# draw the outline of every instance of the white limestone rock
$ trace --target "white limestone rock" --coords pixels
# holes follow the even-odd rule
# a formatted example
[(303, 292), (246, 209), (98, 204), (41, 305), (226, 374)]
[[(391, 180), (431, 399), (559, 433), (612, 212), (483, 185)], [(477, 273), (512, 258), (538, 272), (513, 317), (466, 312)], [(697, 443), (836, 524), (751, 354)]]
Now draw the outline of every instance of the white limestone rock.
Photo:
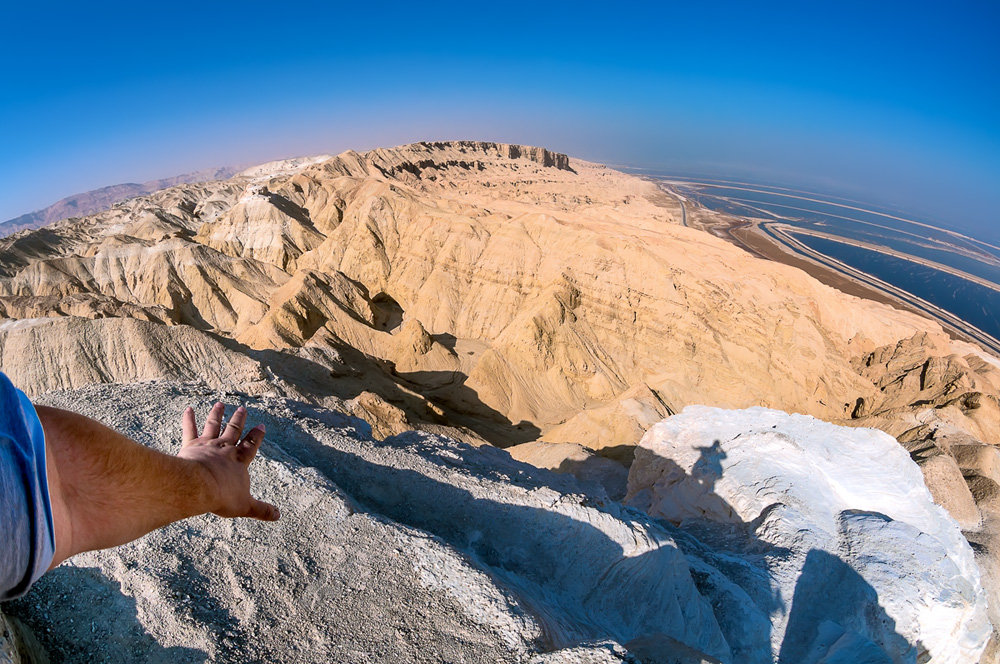
[(780, 662), (857, 661), (912, 662), (926, 653), (933, 662), (977, 662), (991, 630), (986, 614), (987, 600), (972, 551), (955, 521), (933, 501), (917, 465), (893, 438), (877, 430), (840, 427), (809, 417), (760, 408), (733, 411), (697, 406), (658, 424), (643, 437), (630, 472), (627, 502), (737, 554), (750, 564), (765, 568), (772, 581), (772, 649)]

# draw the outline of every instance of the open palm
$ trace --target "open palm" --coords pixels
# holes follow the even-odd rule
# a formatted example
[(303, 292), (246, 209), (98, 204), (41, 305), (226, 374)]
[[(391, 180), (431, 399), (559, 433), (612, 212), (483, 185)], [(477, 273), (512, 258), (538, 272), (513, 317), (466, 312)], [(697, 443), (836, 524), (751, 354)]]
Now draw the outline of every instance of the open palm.
[(248, 466), (256, 456), (265, 434), (264, 425), (257, 425), (241, 438), (246, 418), (246, 409), (239, 407), (223, 429), (222, 423), (225, 407), (222, 403), (216, 403), (209, 412), (201, 435), (197, 436), (197, 425), (194, 410), (188, 406), (182, 417), (182, 446), (177, 456), (198, 462), (206, 472), (206, 504), (210, 506), (208, 510), (222, 517), (247, 517), (270, 521), (279, 519), (279, 511), (275, 506), (251, 497)]

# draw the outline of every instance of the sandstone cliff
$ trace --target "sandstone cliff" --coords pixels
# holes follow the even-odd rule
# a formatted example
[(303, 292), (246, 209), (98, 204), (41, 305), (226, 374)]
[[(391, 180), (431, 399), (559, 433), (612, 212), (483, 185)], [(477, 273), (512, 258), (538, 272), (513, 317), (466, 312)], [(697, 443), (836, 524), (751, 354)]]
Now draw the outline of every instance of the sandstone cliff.
[(120, 357), (152, 345), (184, 375), (211, 378), (215, 369), (198, 361), (195, 346), (217, 346), (254, 359), (262, 372), (307, 374), (310, 385), (295, 387), (316, 399), (363, 400), (376, 431), (385, 435), (424, 425), (459, 424), (459, 437), (505, 445), (537, 439), (578, 444), (621, 457), (653, 422), (692, 403), (732, 407), (763, 406), (878, 427), (910, 441), (937, 441), (950, 426), (985, 444), (1000, 442), (997, 361), (973, 347), (952, 341), (931, 321), (835, 291), (789, 267), (756, 259), (715, 237), (680, 225), (680, 205), (649, 182), (539, 148), (469, 142), (414, 145), (264, 165), (227, 180), (175, 187), (124, 202), (107, 212), (6, 238), (0, 246), (0, 314), (9, 319), (76, 318), (71, 336), (58, 331), (43, 335), (9, 325), (0, 334), (7, 370), (34, 391), (157, 375), (114, 358), (102, 375), (91, 368), (38, 372), (31, 367), (99, 351), (103, 318), (138, 319), (153, 324), (116, 335)]
[(382, 438), (414, 428), (504, 446), (537, 441), (518, 457), (554, 468), (578, 468), (594, 452), (627, 463), (641, 435), (658, 421), (694, 403), (733, 408), (765, 406), (841, 423), (879, 428), (898, 438), (921, 464), (933, 494), (988, 551), (1000, 502), (1000, 465), (994, 459), (1000, 438), (1000, 362), (976, 347), (951, 340), (935, 322), (828, 288), (794, 268), (757, 259), (713, 236), (682, 225), (681, 205), (650, 182), (540, 148), (477, 142), (430, 143), (268, 164), (220, 181), (178, 186), (120, 203), (108, 211), (0, 240), (0, 348), (4, 372), (33, 395), (92, 383), (166, 379), (304, 400), (359, 416)]
[[(842, 295), (793, 269), (755, 259), (710, 235), (678, 226), (679, 207), (651, 183), (537, 148), (477, 143), (415, 145), (257, 169), (229, 180), (175, 188), (129, 201), (108, 212), (6, 239), (0, 252), (0, 306), (5, 317), (136, 318), (168, 326), (185, 325), (254, 349), (318, 353), (347, 349), (359, 352), (392, 381), (456, 411), (500, 424), (483, 427), (486, 439), (503, 444), (529, 437), (504, 430), (509, 423), (530, 422), (548, 441), (581, 443), (593, 448), (632, 444), (651, 422), (690, 403), (772, 406), (834, 420), (893, 413), (919, 400), (936, 405), (976, 391), (977, 404), (994, 409), (998, 370), (968, 348), (951, 343), (934, 323), (884, 306)], [(936, 366), (917, 383), (895, 379), (907, 360), (889, 357), (901, 343), (917, 348)]]

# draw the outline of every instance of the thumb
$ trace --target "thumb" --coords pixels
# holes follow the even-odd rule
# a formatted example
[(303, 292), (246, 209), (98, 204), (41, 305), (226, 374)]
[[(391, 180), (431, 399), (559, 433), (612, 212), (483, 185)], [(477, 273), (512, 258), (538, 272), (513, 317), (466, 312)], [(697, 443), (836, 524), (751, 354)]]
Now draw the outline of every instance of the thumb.
[(251, 498), (250, 507), (246, 516), (252, 518), (265, 521), (277, 521), (280, 517), (280, 513), (277, 507), (266, 502)]

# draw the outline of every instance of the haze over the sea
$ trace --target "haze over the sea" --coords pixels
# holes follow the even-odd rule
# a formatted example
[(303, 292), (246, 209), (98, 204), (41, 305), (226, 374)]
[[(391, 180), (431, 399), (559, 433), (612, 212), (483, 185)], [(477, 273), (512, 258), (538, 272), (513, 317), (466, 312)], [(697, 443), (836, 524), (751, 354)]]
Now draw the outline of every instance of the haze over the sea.
[(994, 240), (1000, 181), (1000, 10), (996, 4), (838, 3), (827, 7), (798, 3), (618, 3), (600, 6), (574, 3), (502, 3), (483, 8), (473, 3), (397, 3), (374, 7), (333, 3), (266, 3), (249, 1), (224, 7), (219, 3), (14, 4), (5, 8), (0, 44), (0, 221), (42, 207), (65, 195), (119, 182), (139, 182), (203, 168), (429, 139), (473, 138), (537, 144), (596, 161), (657, 169), (745, 177), (844, 194), (903, 209)]

